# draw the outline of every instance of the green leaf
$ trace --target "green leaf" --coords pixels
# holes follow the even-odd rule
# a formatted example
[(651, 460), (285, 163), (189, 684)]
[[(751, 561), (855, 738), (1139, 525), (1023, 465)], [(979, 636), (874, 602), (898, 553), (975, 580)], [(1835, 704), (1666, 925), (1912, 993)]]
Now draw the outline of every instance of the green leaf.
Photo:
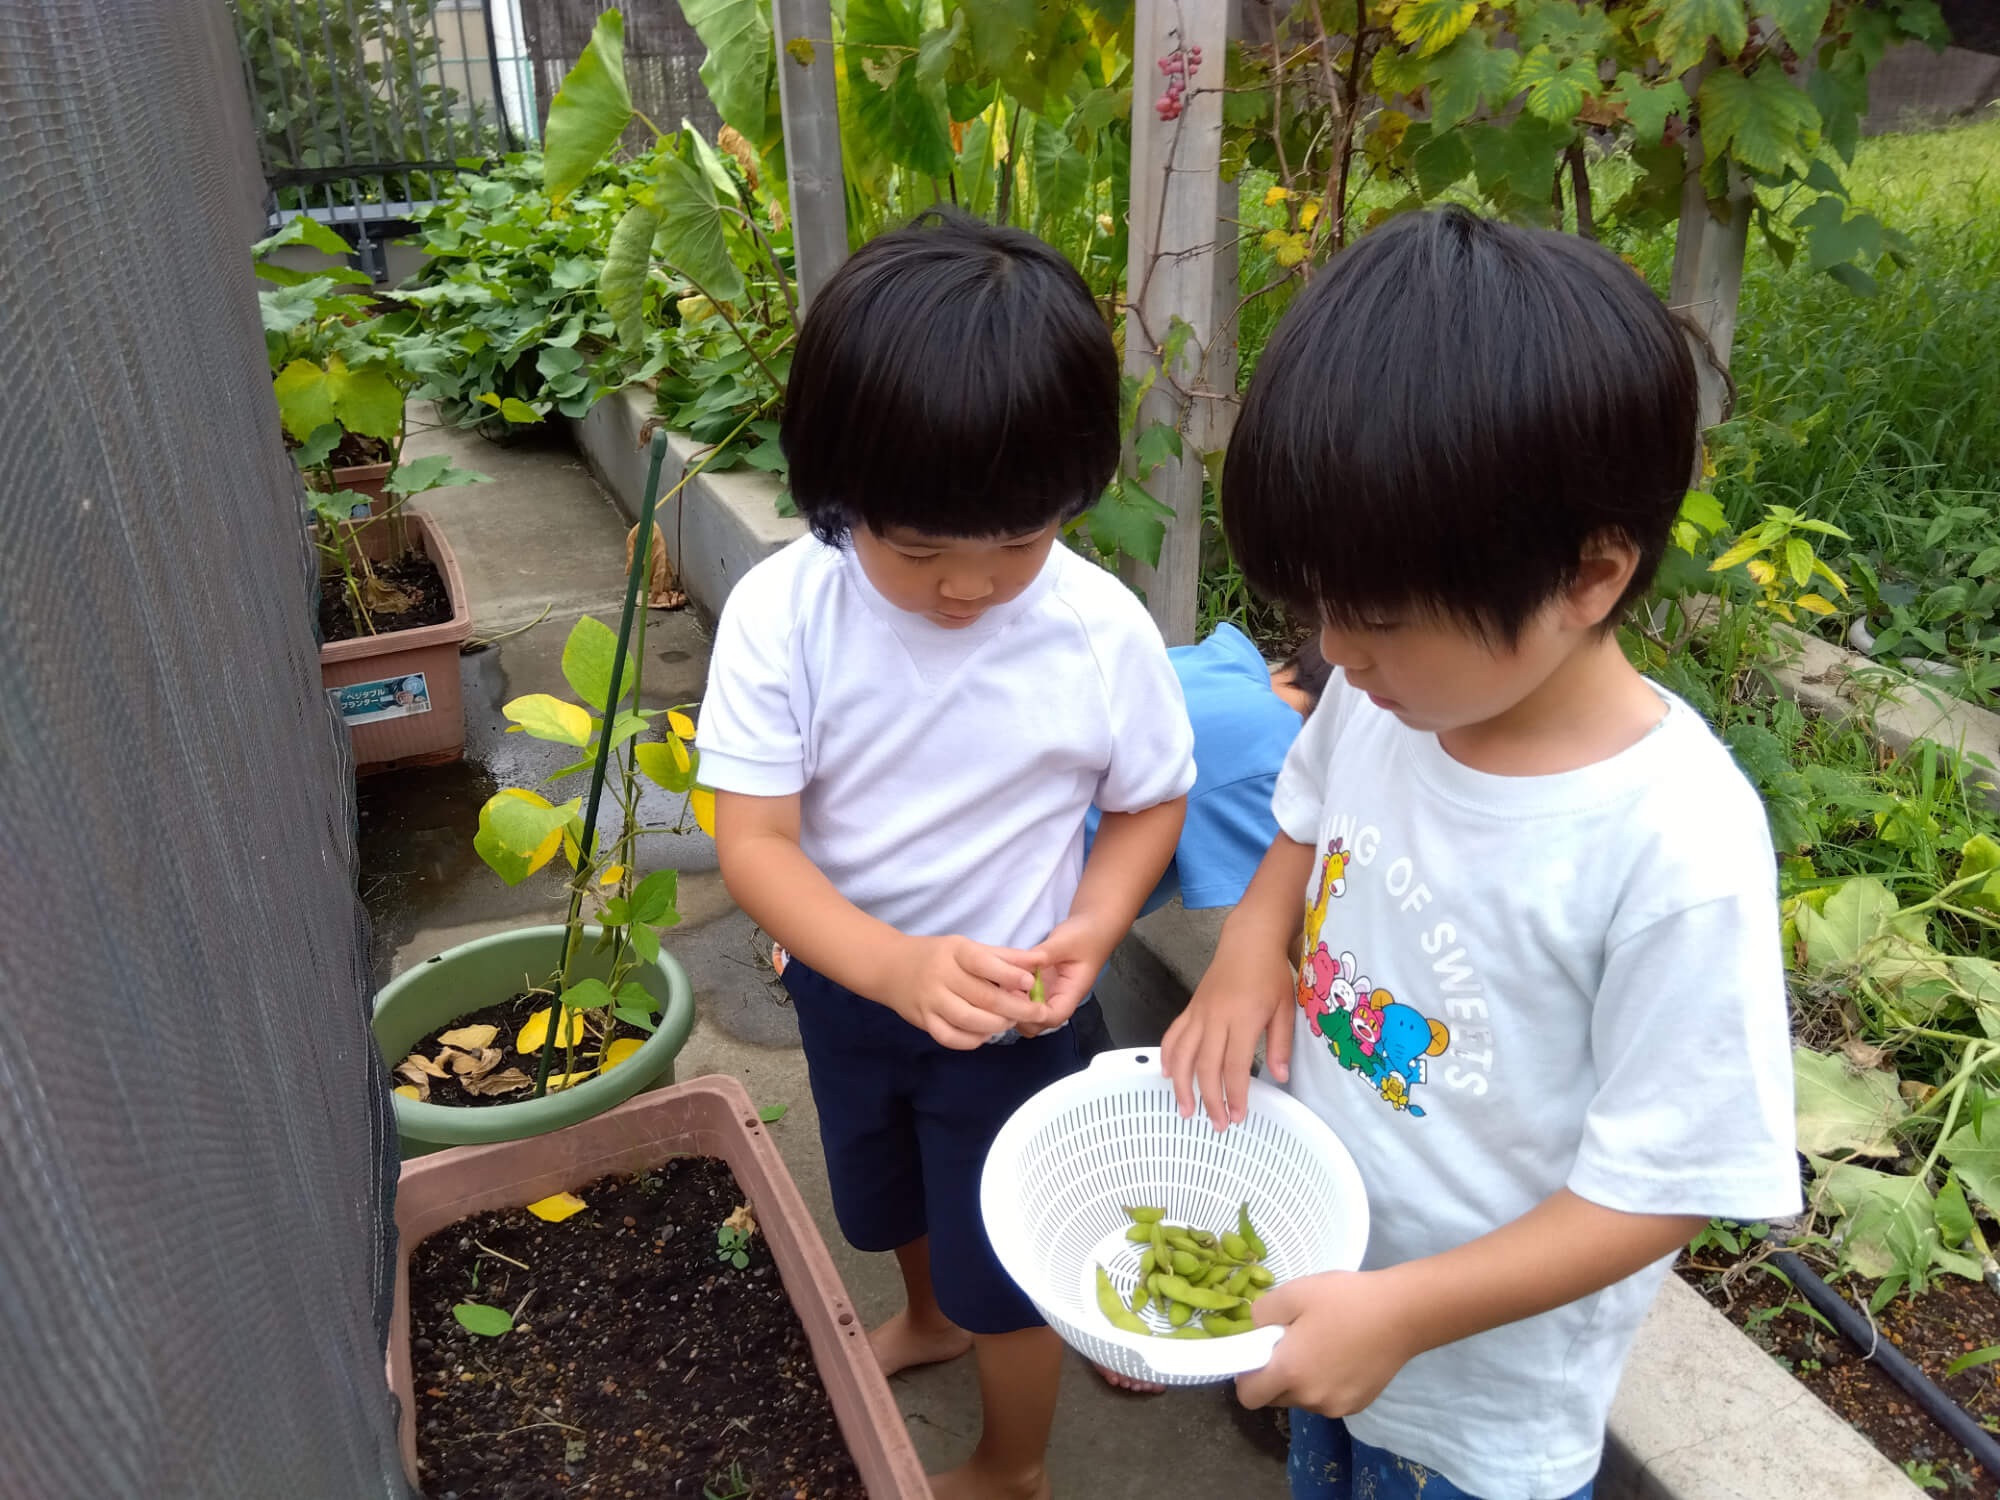
[[(1428, 200), (1458, 183), (1472, 173), (1474, 165), (1471, 150), (1462, 132), (1451, 130), (1423, 140), (1414, 149), (1413, 158), (1420, 194)], [(1412, 134), (1429, 126), (1414, 126)]]
[(1705, 534), (1713, 534), (1721, 530), (1727, 520), (1721, 503), (1710, 493), (1691, 489), (1684, 497), (1679, 513), (1679, 518), (1692, 524)]
[(1631, 124), (1636, 142), (1648, 146), (1657, 146), (1663, 141), (1666, 122), (1671, 115), (1679, 114), (1685, 117), (1690, 101), (1684, 86), (1677, 78), (1651, 85), (1629, 70), (1619, 74), (1608, 98), (1623, 107), (1625, 118)]
[(2000, 913), (2000, 844), (1989, 835), (1978, 834), (1961, 846), (1957, 879), (1986, 876), (1980, 884), (1962, 890), (1955, 899), (1962, 904)]
[(634, 751), (639, 771), (649, 779), (671, 793), (685, 794), (695, 787), (697, 773), (691, 758), (688, 768), (683, 770), (674, 756), (670, 744), (663, 742), (649, 742), (636, 745)]
[(1942, 1246), (1936, 1229), (1934, 1204), (1925, 1185), (1914, 1177), (1881, 1172), (1847, 1163), (1835, 1164), (1814, 1158), (1814, 1166), (1820, 1173), (1820, 1201), (1846, 1218), (1841, 1244), (1844, 1263), (1862, 1275), (1876, 1279), (1898, 1274), (1921, 1278)]
[(482, 810), (481, 824), (490, 830), (503, 848), (519, 857), (531, 858), (576, 815), (581, 805), (581, 798), (556, 806), (548, 806), (535, 799), (503, 792), (488, 800)]
[(677, 871), (668, 869), (655, 872), (640, 882), (634, 890), (631, 902), (633, 921), (652, 925), (663, 924), (674, 911), (677, 893)]
[(1595, 70), (1580, 61), (1560, 64), (1554, 52), (1548, 46), (1538, 46), (1522, 59), (1514, 79), (1515, 87), (1527, 89), (1526, 105), (1529, 111), (1541, 119), (1557, 124), (1569, 123), (1575, 119), (1587, 94), (1599, 86)]
[(954, 52), (966, 29), (966, 11), (961, 8), (953, 13), (949, 26), (932, 29), (925, 33), (919, 46), (916, 67), (916, 79), (927, 89), (942, 86)]
[(491, 476), (474, 471), (457, 468), (448, 455), (428, 455), (420, 458), (403, 460), (385, 480), (385, 489), (390, 493), (409, 496), (437, 489), (490, 481)]
[(1099, 501), (1087, 514), (1087, 524), (1092, 542), (1099, 551), (1108, 555), (1125, 554), (1156, 567), (1167, 521), (1174, 511), (1156, 500), (1134, 478), (1126, 476), (1115, 478)]
[(1807, 586), (1812, 579), (1814, 556), (1811, 545), (1799, 537), (1792, 537), (1786, 541), (1786, 560), (1792, 578), (1801, 587)]
[(598, 294), (603, 310), (615, 320), (620, 347), (630, 354), (642, 351), (645, 340), (643, 313), (644, 294), (651, 265), (651, 248), (660, 224), (657, 213), (636, 202), (621, 216), (610, 237), (598, 279)]
[[(962, 0), (957, 12), (966, 14), (970, 23), (972, 61), (981, 74), (998, 75), (1009, 71), (1037, 29), (1037, 6), (1034, 0), (977, 0), (968, 4)], [(849, 25), (854, 24), (850, 0)]]
[(1856, 1070), (1842, 1057), (1820, 1054), (1800, 1045), (1794, 1048), (1796, 1126), (1800, 1151), (1816, 1156), (1857, 1155), (1876, 1157), (1893, 1156), (1897, 1150), (1889, 1130), (1907, 1116), (1909, 1109), (1899, 1094), (1897, 1076), (1881, 1069)]
[(1945, 1376), (1951, 1377), (1970, 1369), (1980, 1367), (2000, 1360), (2000, 1343), (1961, 1355), (1946, 1367)]
[[(849, 0), (844, 43), (845, 68), (857, 145), (866, 152), (925, 176), (946, 177), (956, 165), (942, 87), (928, 86), (918, 77), (916, 61), (923, 39), (919, 15), (896, 0)], [(1032, 20), (1033, 0), (997, 0), (974, 7), (970, 17), (976, 57), (984, 47), (1008, 47), (1007, 56), (994, 70), (1009, 62), (1018, 44), (1007, 42), (1013, 31), (1013, 13), (1024, 7)]]
[(1726, 149), (1751, 170), (1775, 176), (1789, 166), (1804, 177), (1820, 141), (1821, 116), (1810, 98), (1789, 80), (1781, 65), (1767, 59), (1748, 77), (1729, 68), (1718, 68), (1702, 81), (1698, 98), (1706, 148), (1712, 160)]
[(620, 984), (616, 998), (621, 1007), (649, 1015), (659, 1013), (660, 1005), (640, 981), (628, 978)]
[(1464, 132), (1471, 150), (1480, 190), (1489, 196), (1504, 199), (1508, 194), (1546, 210), (1560, 153), (1571, 141), (1572, 130), (1529, 115), (1504, 126), (1483, 124), (1467, 127)]
[(551, 200), (560, 200), (584, 181), (601, 160), (620, 140), (633, 115), (625, 77), (623, 20), (618, 10), (605, 10), (598, 18), (590, 41), (550, 104), (543, 140), (543, 188)]
[(1069, 218), (1083, 203), (1091, 185), (1089, 159), (1076, 149), (1063, 129), (1052, 121), (1036, 119), (1032, 144), (1032, 176), (1038, 213), (1045, 224), (1054, 224)]
[(680, 0), (680, 10), (707, 50), (698, 72), (721, 120), (754, 143), (764, 139), (774, 37), (769, 18), (769, 0)]
[(514, 1328), (513, 1316), (504, 1309), (468, 1302), (453, 1306), (453, 1315), (457, 1322), (471, 1333), (483, 1337), (500, 1337)]
[(1992, 1132), (1989, 1139), (1976, 1123), (1960, 1125), (1942, 1144), (1942, 1157), (1950, 1164), (1959, 1183), (1991, 1213), (2000, 1212), (2000, 1122), (1992, 1122)]
[(1441, 139), (1451, 127), (1472, 116), (1483, 104), (1496, 107), (1515, 92), (1512, 84), (1518, 57), (1513, 51), (1491, 48), (1483, 32), (1472, 29), (1437, 55), (1433, 68), (1434, 81), (1430, 97), (1433, 130)]
[(292, 361), (273, 380), (273, 389), (285, 429), (302, 442), (324, 426), (338, 426), (324, 370), (313, 362), (301, 359)]
[(532, 406), (514, 397), (508, 397), (493, 403), (503, 418), (511, 423), (524, 424), (540, 423), (544, 418), (544, 414)]
[(635, 1007), (621, 1005), (613, 1007), (612, 1014), (620, 1020), (638, 1029), (650, 1034), (656, 1032), (658, 1028), (651, 1012), (641, 1010)]
[(1719, 42), (1724, 58), (1733, 60), (1748, 43), (1748, 18), (1742, 0), (1665, 0), (1654, 46), (1675, 73), (1684, 72), (1702, 59), (1712, 38)]
[(654, 242), (661, 258), (699, 285), (703, 293), (716, 301), (738, 301), (745, 293), (744, 279), (729, 252), (724, 232), (724, 211), (706, 174), (679, 154), (668, 152), (659, 157), (655, 192), (659, 223)]
[(628, 939), (633, 949), (641, 960), (649, 964), (657, 962), (661, 949), (661, 942), (656, 932), (650, 927), (643, 925), (634, 925), (629, 930)]
[(591, 744), (591, 717), (584, 709), (547, 694), (530, 694), (511, 700), (503, 705), (502, 712), (508, 719), (533, 738), (580, 747)]
[(308, 215), (301, 213), (287, 222), (285, 226), (272, 235), (252, 245), (251, 250), (252, 257), (260, 259), (274, 249), (292, 245), (301, 245), (344, 260), (354, 253), (354, 248), (339, 235)]
[(1804, 233), (1812, 270), (1829, 270), (1836, 265), (1861, 258), (1872, 262), (1880, 257), (1885, 247), (1884, 226), (1874, 215), (1862, 212), (1849, 215), (1843, 197), (1827, 192), (1794, 215), (1791, 224)]
[(1410, 95), (1428, 86), (1436, 70), (1431, 60), (1416, 53), (1385, 46), (1378, 50), (1371, 66), (1371, 79), (1380, 95)]
[(614, 1004), (614, 996), (604, 982), (594, 978), (589, 978), (567, 988), (559, 995), (560, 1004), (569, 1011), (608, 1009)]
[(1775, 20), (1787, 43), (1802, 57), (1809, 56), (1824, 29), (1831, 6), (1831, 0), (1765, 0), (1761, 9)]
[(293, 453), (294, 462), (302, 469), (311, 469), (323, 465), (340, 443), (343, 433), (338, 422), (329, 421), (316, 429)]
[(636, 668), (628, 656), (615, 698), (611, 694), (611, 677), (617, 642), (616, 633), (594, 617), (582, 616), (573, 626), (565, 645), (561, 661), (562, 671), (571, 688), (585, 704), (603, 714), (613, 701), (622, 702), (631, 691)]
[(1961, 1246), (1972, 1234), (1976, 1226), (1974, 1216), (1955, 1174), (1949, 1174), (1936, 1199), (1936, 1219), (1943, 1242), (1952, 1249)]
[(770, 1124), (776, 1123), (782, 1120), (788, 1112), (788, 1106), (782, 1105), (763, 1106), (759, 1111), (759, 1118), (763, 1123)]
[(1479, 9), (1478, 0), (1407, 0), (1394, 13), (1392, 20), (1393, 31), (1398, 40), (1415, 48), (1419, 56), (1428, 57), (1437, 53), (1461, 37), (1471, 25)]
[(1820, 971), (1844, 969), (1861, 961), (1863, 948), (1893, 929), (1908, 937), (1921, 937), (1922, 918), (1899, 918), (1897, 898), (1879, 881), (1869, 876), (1847, 879), (1829, 895), (1820, 911), (1802, 905), (1797, 914), (1798, 931), (1806, 946), (1806, 959), (1809, 970)]
[(1142, 480), (1168, 460), (1181, 458), (1183, 450), (1181, 435), (1172, 423), (1156, 421), (1147, 426), (1138, 436), (1134, 445), (1135, 465)]

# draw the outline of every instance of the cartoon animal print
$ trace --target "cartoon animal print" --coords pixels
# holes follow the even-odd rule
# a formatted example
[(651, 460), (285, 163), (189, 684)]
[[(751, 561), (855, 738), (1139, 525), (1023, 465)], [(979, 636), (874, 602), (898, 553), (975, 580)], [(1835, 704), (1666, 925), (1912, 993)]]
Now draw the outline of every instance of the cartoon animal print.
[(1343, 895), (1346, 889), (1345, 871), (1350, 857), (1342, 839), (1336, 838), (1329, 842), (1322, 864), (1315, 896), (1307, 911), (1300, 950), (1301, 961), (1297, 989), (1297, 1001), (1314, 1021), (1325, 1009), (1325, 999), (1334, 976), (1335, 961), (1318, 939), (1331, 901)]

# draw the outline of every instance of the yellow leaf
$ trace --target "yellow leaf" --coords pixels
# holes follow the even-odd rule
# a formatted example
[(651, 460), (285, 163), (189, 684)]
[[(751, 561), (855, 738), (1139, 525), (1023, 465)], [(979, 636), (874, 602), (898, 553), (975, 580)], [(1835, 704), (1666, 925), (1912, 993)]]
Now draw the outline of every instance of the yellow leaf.
[(667, 742), (676, 768), (683, 776), (691, 771), (692, 763), (685, 742), (677, 732), (669, 735)]
[(519, 729), (534, 737), (579, 747), (589, 744), (591, 737), (591, 715), (583, 708), (544, 694), (530, 694), (503, 704), (502, 713)]
[[(545, 1008), (534, 1013), (522, 1027), (516, 1040), (517, 1051), (526, 1054), (535, 1053), (542, 1048), (549, 1032), (551, 1008)], [(581, 1043), (586, 1032), (582, 1012), (569, 1012), (566, 1017), (566, 1024), (558, 1030), (556, 1046), (570, 1046)]]
[(1741, 540), (1710, 565), (1709, 572), (1723, 572), (1742, 564), (1759, 553), (1763, 546), (1763, 542), (1754, 536)]
[(1299, 224), (1301, 229), (1309, 231), (1313, 228), (1321, 211), (1321, 203), (1317, 200), (1306, 202), (1301, 208), (1299, 214)]
[(607, 886), (615, 884), (623, 878), (626, 871), (624, 865), (611, 865), (606, 868), (599, 878), (599, 886)]
[[(528, 857), (528, 874), (536, 873), (551, 860), (560, 846), (564, 834), (558, 829), (544, 837)], [(544, 810), (553, 810), (553, 805), (534, 791), (522, 788), (505, 788), (496, 794), (494, 801), (502, 799), (514, 799)]]
[(711, 789), (697, 786), (690, 795), (690, 804), (700, 828), (712, 839), (715, 835), (715, 794)]
[(1754, 582), (1761, 586), (1769, 585), (1776, 578), (1776, 570), (1772, 564), (1762, 559), (1753, 559), (1747, 563), (1746, 570)]
[(490, 1047), (498, 1033), (498, 1026), (482, 1024), (457, 1029), (439, 1034), (438, 1040), (441, 1044), (470, 1051), (477, 1051)]
[(673, 733), (690, 740), (694, 739), (697, 733), (695, 724), (687, 715), (678, 710), (671, 710), (668, 715), (669, 726)]
[(551, 1074), (547, 1082), (547, 1090), (553, 1093), (581, 1083), (594, 1076), (596, 1069), (582, 1069), (574, 1072), (561, 1074)]
[(422, 1097), (417, 1088), (411, 1085), (398, 1086), (394, 1091), (398, 1095), (416, 1101), (420, 1101)]
[[(584, 1200), (571, 1193), (563, 1192), (537, 1201), (528, 1205), (528, 1211), (537, 1217), (549, 1222), (560, 1222), (585, 1209), (587, 1205)], [(550, 1086), (555, 1086), (552, 1078)]]
[(1817, 593), (1807, 593), (1795, 597), (1791, 602), (1796, 607), (1821, 616), (1833, 615), (1836, 611), (1834, 605)]
[(644, 1044), (640, 1039), (623, 1038), (612, 1042), (606, 1050), (602, 1068), (606, 1070), (616, 1066), (640, 1050)]
[(1274, 185), (1267, 190), (1263, 200), (1264, 207), (1274, 206), (1289, 199), (1292, 195), (1289, 189), (1281, 185)]

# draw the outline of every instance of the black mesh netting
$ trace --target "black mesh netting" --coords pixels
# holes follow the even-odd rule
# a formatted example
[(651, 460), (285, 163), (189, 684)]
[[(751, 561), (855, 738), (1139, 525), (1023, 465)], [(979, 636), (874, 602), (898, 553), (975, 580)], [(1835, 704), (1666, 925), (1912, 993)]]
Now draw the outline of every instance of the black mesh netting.
[(229, 19), (220, 0), (6, 0), (0, 11), (0, 888), (0, 1490), (6, 1500), (395, 1496), (403, 1494), (382, 1370), (394, 1153), (383, 1077), (369, 1049), (363, 933), (352, 885), (351, 788), (343, 744), (318, 683), (296, 479), (278, 436), (246, 246), (259, 232), (259, 174)]

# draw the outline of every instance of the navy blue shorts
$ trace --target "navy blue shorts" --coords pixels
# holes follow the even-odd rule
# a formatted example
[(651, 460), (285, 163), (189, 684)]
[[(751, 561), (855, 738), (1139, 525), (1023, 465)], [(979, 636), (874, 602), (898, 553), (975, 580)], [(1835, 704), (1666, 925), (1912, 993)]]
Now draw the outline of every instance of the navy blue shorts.
[(790, 957), (781, 976), (795, 1003), (839, 1226), (854, 1248), (871, 1252), (893, 1250), (929, 1234), (933, 1284), (940, 1307), (953, 1322), (976, 1334), (1002, 1334), (1040, 1325), (1044, 1321), (994, 1257), (979, 1209), (980, 1177), (991, 1142), (1010, 1115), (1037, 1091), (1085, 1066), (1075, 1025), (1016, 1042), (964, 1050), (948, 1049), (885, 1006), (863, 998)]

